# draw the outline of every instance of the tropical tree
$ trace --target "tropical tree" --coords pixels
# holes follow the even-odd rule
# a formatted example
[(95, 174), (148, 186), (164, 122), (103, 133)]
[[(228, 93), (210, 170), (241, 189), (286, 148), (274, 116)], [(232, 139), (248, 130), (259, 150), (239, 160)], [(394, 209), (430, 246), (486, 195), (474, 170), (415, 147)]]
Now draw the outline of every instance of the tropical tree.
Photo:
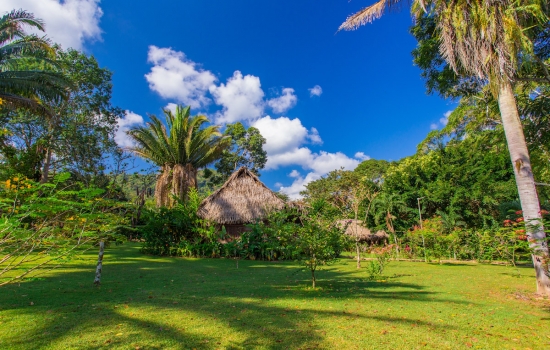
[(397, 215), (408, 210), (408, 209), (405, 203), (399, 195), (394, 193), (383, 192), (382, 194), (376, 197), (373, 201), (373, 207), (375, 211), (375, 220), (377, 224), (383, 221), (387, 229), (393, 236), (396, 247), (396, 251), (399, 255), (399, 251), (395, 226), (395, 220), (397, 219)]
[(155, 191), (156, 202), (158, 207), (169, 206), (173, 205), (172, 194), (184, 201), (190, 189), (197, 187), (197, 170), (211, 163), (219, 158), (221, 154), (229, 145), (231, 141), (230, 137), (221, 135), (218, 124), (202, 127), (210, 121), (204, 115), (190, 116), (190, 107), (177, 106), (175, 112), (168, 109), (164, 109), (168, 129), (158, 117), (152, 115), (146, 127), (141, 127), (128, 131), (128, 135), (135, 141), (136, 146), (128, 149), (133, 153), (143, 158), (151, 161), (161, 168), (161, 173), (157, 180)]
[[(537, 292), (550, 295), (549, 256), (545, 233), (541, 221), (540, 207), (528, 150), (514, 94), (513, 87), (519, 65), (531, 62), (539, 63), (534, 56), (534, 46), (531, 35), (533, 28), (541, 28), (549, 21), (545, 11), (548, 5), (548, 0), (488, 0), (484, 1), (458, 0), (413, 0), (412, 11), (417, 20), (426, 15), (434, 17), (438, 30), (438, 42), (441, 55), (446, 62), (457, 75), (474, 77), (487, 83), (498, 102), (501, 118), (507, 141), (524, 216), (527, 224), (527, 234), (533, 250), (533, 259), (537, 280)], [(341, 26), (340, 30), (351, 30), (379, 18), (387, 10), (402, 2), (398, 0), (381, 0), (349, 17)]]
[(0, 17), (0, 106), (9, 110), (13, 110), (17, 108), (23, 108), (44, 115), (52, 115), (50, 110), (42, 101), (58, 101), (64, 98), (66, 90), (70, 85), (61, 73), (55, 71), (54, 51), (47, 39), (25, 34), (25, 27), (34, 28), (44, 32), (44, 23), (32, 14), (22, 10), (14, 10)]
[(263, 169), (267, 161), (267, 152), (262, 148), (266, 141), (258, 129), (254, 127), (245, 128), (241, 122), (227, 125), (224, 134), (232, 138), (230, 147), (222, 152), (220, 159), (214, 164), (217, 171), (214, 182), (218, 184), (222, 184), (230, 177), (233, 172), (243, 166), (245, 166), (255, 175), (260, 176), (260, 170)]

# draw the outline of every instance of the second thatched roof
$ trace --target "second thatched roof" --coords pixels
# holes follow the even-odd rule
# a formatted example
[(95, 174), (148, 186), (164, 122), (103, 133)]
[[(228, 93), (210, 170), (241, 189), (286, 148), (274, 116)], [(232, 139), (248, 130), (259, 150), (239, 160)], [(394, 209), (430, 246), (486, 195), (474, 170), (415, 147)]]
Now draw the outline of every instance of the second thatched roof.
[(210, 220), (221, 225), (254, 223), (253, 222), (265, 219), (269, 211), (282, 209), (285, 205), (284, 201), (278, 197), (251, 172), (246, 167), (242, 167), (234, 172), (221, 188), (216, 191), (202, 202), (198, 210), (198, 215), (202, 218)]
[(362, 226), (362, 221), (360, 220), (347, 219), (337, 221), (337, 224), (341, 226), (346, 228), (345, 234), (354, 238), (358, 237), (359, 241), (368, 242), (375, 242), (389, 238), (386, 232), (382, 230), (377, 231), (376, 233), (372, 233), (370, 229), (366, 227)]

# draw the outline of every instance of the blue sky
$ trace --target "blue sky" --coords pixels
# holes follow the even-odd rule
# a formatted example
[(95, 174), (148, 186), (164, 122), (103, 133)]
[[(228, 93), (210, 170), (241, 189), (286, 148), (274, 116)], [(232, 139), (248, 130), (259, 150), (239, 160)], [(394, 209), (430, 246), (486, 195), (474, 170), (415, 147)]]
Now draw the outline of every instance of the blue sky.
[[(411, 52), (417, 43), (408, 31), (412, 21), (406, 5), (401, 11), (387, 14), (381, 19), (354, 32), (336, 32), (347, 16), (372, 2), (367, 0), (287, 0), (269, 1), (247, 0), (218, 1), (40, 0), (2, 0), (0, 12), (22, 7), (45, 19), (48, 35), (65, 46), (75, 47), (95, 56), (101, 65), (114, 71), (113, 103), (129, 111), (127, 118), (120, 123), (122, 130), (147, 120), (147, 114), (161, 114), (161, 109), (174, 103), (192, 104), (194, 113), (203, 113), (219, 123), (238, 121), (258, 127), (267, 139), (268, 167), (262, 173), (262, 180), (275, 191), (281, 189), (295, 197), (304, 184), (342, 166), (351, 169), (367, 156), (378, 159), (396, 160), (414, 153), (417, 145), (431, 129), (443, 127), (445, 113), (454, 108), (454, 103), (426, 93), (419, 69), (413, 66)], [(118, 140), (124, 145), (127, 141), (120, 132)]]

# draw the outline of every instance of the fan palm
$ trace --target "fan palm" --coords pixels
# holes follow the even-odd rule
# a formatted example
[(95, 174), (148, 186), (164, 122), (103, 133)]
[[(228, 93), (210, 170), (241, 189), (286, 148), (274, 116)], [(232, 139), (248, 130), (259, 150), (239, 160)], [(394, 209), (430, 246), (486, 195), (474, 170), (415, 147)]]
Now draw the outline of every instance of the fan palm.
[(217, 125), (202, 127), (210, 121), (204, 115), (190, 116), (190, 107), (177, 106), (175, 113), (165, 108), (164, 112), (168, 128), (155, 116), (150, 117), (151, 121), (147, 123), (146, 127), (141, 127), (128, 131), (128, 135), (135, 141), (136, 146), (129, 149), (133, 153), (158, 165), (161, 169), (161, 173), (157, 180), (155, 192), (157, 207), (173, 205), (172, 194), (185, 201), (189, 189), (197, 187), (197, 170), (211, 163), (219, 158), (223, 150), (229, 146), (231, 139), (221, 134)]
[(51, 115), (51, 110), (42, 102), (47, 101), (57, 101), (64, 98), (66, 88), (70, 85), (61, 73), (53, 71), (55, 64), (49, 57), (53, 57), (54, 51), (47, 39), (26, 35), (25, 27), (29, 27), (44, 31), (44, 23), (26, 11), (20, 10), (14, 10), (0, 17), (0, 106), (9, 109), (23, 108), (44, 115)]
[[(540, 205), (537, 194), (528, 151), (512, 85), (520, 62), (529, 60), (533, 52), (533, 43), (529, 36), (529, 28), (541, 27), (549, 21), (545, 12), (549, 5), (548, 0), (415, 0), (412, 3), (412, 11), (417, 19), (425, 15), (433, 16), (437, 22), (439, 33), (440, 52), (449, 65), (457, 74), (474, 76), (487, 81), (498, 102), (503, 126), (505, 132), (521, 203), (527, 226), (527, 233), (534, 253), (533, 258), (537, 279), (537, 291), (550, 296), (549, 257), (544, 229), (541, 224)], [(377, 19), (387, 10), (399, 4), (402, 0), (381, 0), (349, 17), (341, 26), (340, 30), (351, 30)]]

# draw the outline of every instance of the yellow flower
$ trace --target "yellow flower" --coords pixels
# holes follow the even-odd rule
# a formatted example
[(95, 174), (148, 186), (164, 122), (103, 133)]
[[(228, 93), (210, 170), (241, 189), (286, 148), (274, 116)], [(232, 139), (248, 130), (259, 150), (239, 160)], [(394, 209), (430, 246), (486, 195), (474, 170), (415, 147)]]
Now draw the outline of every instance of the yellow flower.
[(86, 222), (86, 218), (81, 218), (80, 221), (82, 222)]

